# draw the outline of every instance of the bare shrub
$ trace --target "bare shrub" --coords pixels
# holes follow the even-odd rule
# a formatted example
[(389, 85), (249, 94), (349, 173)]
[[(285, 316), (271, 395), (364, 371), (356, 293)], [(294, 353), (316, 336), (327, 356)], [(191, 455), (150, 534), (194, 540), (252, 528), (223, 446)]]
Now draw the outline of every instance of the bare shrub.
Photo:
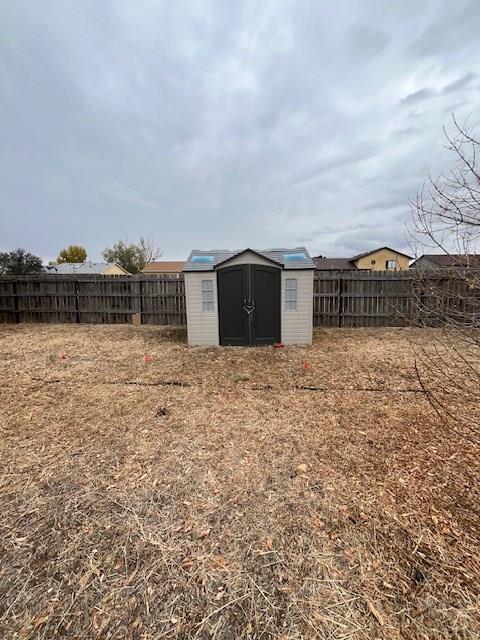
[(422, 325), (442, 327), (435, 340), (426, 345), (415, 345), (417, 376), (433, 407), (440, 417), (451, 426), (478, 439), (480, 432), (480, 257), (477, 252), (480, 241), (480, 169), (479, 165), (480, 143), (472, 127), (459, 125), (454, 116), (454, 134), (450, 135), (444, 128), (448, 149), (454, 157), (454, 165), (450, 172), (435, 179), (430, 176), (412, 204), (412, 234), (418, 249), (422, 248), (422, 253), (439, 254), (438, 266), (420, 261), (413, 274), (413, 287), (417, 305), (417, 322)]

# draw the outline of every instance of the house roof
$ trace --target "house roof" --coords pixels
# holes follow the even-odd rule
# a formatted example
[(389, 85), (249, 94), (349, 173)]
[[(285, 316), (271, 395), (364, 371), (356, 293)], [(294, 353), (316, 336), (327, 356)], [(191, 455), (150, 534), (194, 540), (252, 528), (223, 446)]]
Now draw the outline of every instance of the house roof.
[[(190, 254), (184, 266), (183, 271), (213, 271), (218, 266), (237, 256), (249, 251), (254, 253), (286, 269), (314, 269), (315, 265), (306, 248), (304, 247), (297, 247), (293, 248), (286, 248), (259, 250), (247, 249), (233, 251), (231, 250), (215, 250), (205, 251), (193, 250)], [(297, 255), (299, 259), (295, 259)]]
[(154, 261), (145, 265), (145, 266), (142, 270), (143, 273), (177, 273), (181, 272), (184, 266), (185, 262), (183, 261)]
[(382, 250), (388, 250), (392, 252), (403, 256), (409, 258), (407, 259), (412, 259), (412, 257), (402, 252), (387, 246), (383, 246), (356, 255), (349, 259), (353, 262), (356, 261), (361, 258), (372, 254)]
[(116, 263), (105, 263), (86, 262), (82, 263), (58, 263), (47, 266), (46, 268), (49, 273), (62, 275), (79, 274), (93, 275), (98, 274), (103, 274), (110, 267), (114, 265), (123, 271), (127, 275), (129, 275), (125, 269)]
[(355, 266), (349, 258), (328, 258), (319, 256), (313, 259), (317, 269), (322, 270), (354, 270), (357, 268)]
[(480, 268), (480, 255), (476, 254), (423, 254), (410, 265), (413, 267), (420, 261), (427, 260), (439, 267), (463, 267), (467, 266), (471, 267)]

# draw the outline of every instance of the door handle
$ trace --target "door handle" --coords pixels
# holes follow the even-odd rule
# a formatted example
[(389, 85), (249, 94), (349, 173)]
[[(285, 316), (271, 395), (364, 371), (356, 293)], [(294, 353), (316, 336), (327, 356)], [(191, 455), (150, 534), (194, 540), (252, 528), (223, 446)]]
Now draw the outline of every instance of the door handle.
[(243, 308), (248, 315), (250, 317), (253, 312), (255, 308), (254, 300), (245, 298), (243, 300)]

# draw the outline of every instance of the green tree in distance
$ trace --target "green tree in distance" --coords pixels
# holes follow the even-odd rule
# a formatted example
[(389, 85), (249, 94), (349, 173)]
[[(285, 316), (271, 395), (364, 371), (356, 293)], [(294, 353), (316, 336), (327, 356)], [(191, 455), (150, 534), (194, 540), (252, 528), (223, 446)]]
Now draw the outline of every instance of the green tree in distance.
[(138, 273), (150, 262), (158, 258), (161, 254), (158, 248), (154, 246), (152, 241), (146, 240), (141, 237), (138, 243), (129, 243), (121, 240), (115, 243), (112, 248), (106, 248), (102, 255), (106, 262), (111, 263), (117, 263), (127, 271), (132, 274)]
[(61, 250), (57, 258), (57, 263), (84, 263), (87, 257), (87, 253), (84, 247), (77, 245), (71, 245), (66, 248)]
[(7, 275), (23, 275), (39, 273), (43, 271), (42, 259), (36, 255), (32, 254), (21, 248), (18, 248), (12, 251), (0, 253), (0, 273)]

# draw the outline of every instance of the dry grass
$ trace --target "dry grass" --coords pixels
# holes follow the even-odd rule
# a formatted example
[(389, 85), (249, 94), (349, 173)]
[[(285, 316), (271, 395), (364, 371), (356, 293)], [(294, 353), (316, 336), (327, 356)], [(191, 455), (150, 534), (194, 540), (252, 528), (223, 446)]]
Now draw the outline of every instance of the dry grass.
[(313, 347), (274, 349), (186, 348), (177, 332), (153, 328), (24, 325), (0, 327), (1, 404), (0, 409), (0, 635), (6, 638), (275, 638), (279, 639), (478, 638), (480, 634), (479, 596), (479, 457), (475, 445), (446, 432), (418, 389), (409, 339), (429, 341), (432, 332), (394, 329), (318, 331)]

